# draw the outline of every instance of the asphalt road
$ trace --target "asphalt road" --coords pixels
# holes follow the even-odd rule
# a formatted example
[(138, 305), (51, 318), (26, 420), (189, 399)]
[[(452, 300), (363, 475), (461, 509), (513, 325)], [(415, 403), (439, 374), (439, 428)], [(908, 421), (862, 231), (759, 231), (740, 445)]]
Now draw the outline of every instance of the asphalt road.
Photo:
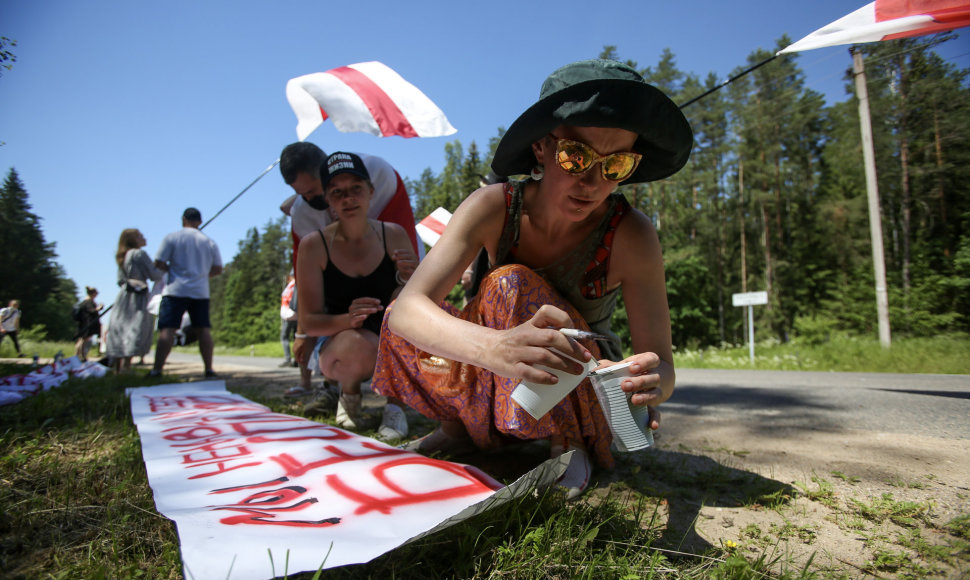
[[(707, 369), (677, 369), (677, 388), (673, 397), (661, 407), (665, 417), (685, 416), (694, 418), (696, 422), (709, 418), (722, 420), (733, 415), (755, 432), (762, 432), (766, 435), (777, 429), (840, 430), (846, 428), (890, 433), (899, 432), (913, 435), (970, 440), (970, 375), (920, 375), (865, 373), (725, 370)], [(281, 376), (291, 374), (297, 381), (298, 369), (278, 368), (280, 359), (261, 357), (217, 356), (213, 367), (228, 366)], [(199, 361), (198, 354), (172, 353), (171, 360), (181, 362)]]
[(753, 429), (768, 435), (770, 430), (781, 428), (837, 431), (845, 428), (892, 433), (901, 432), (922, 436), (970, 440), (970, 375), (925, 375), (866, 373), (677, 369), (677, 388), (673, 397), (661, 407), (665, 414), (677, 414), (700, 419), (736, 415), (739, 421), (748, 422)]

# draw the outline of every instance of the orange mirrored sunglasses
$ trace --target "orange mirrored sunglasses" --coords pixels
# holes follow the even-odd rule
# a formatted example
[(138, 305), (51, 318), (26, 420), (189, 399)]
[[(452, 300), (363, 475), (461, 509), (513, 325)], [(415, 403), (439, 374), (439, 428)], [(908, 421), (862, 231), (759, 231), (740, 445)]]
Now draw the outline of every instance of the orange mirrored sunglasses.
[(582, 175), (597, 163), (601, 163), (601, 172), (604, 179), (609, 181), (620, 182), (630, 177), (636, 169), (642, 157), (638, 152), (619, 152), (606, 155), (601, 155), (590, 146), (581, 142), (564, 138), (560, 138), (550, 132), (550, 136), (556, 139), (556, 161), (560, 168), (571, 175)]

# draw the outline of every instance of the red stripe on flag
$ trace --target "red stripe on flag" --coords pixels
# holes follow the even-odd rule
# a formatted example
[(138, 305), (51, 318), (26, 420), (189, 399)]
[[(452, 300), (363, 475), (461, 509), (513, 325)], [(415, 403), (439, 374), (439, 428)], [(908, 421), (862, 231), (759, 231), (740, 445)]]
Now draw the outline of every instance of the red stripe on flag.
[(886, 35), (881, 40), (888, 40), (918, 36), (942, 32), (970, 25), (970, 3), (966, 0), (876, 0), (875, 7), (875, 17), (877, 22), (882, 22), (904, 17), (925, 15), (931, 17), (935, 22), (926, 24), (918, 29)]
[(380, 128), (383, 136), (396, 135), (408, 138), (418, 136), (418, 134), (401, 111), (390, 97), (380, 87), (364, 74), (350, 67), (341, 67), (326, 71), (348, 85), (361, 98)]
[(875, 17), (877, 22), (881, 22), (908, 16), (928, 15), (933, 16), (935, 20), (940, 21), (940, 19), (935, 17), (937, 13), (943, 13), (955, 9), (967, 10), (967, 0), (875, 0)]
[(430, 216), (428, 216), (419, 223), (426, 227), (439, 235), (442, 235), (445, 229), (446, 225), (438, 220)]
[(320, 112), (322, 117), (321, 122), (326, 121), (329, 117), (327, 113), (323, 108), (324, 107), (320, 106)]

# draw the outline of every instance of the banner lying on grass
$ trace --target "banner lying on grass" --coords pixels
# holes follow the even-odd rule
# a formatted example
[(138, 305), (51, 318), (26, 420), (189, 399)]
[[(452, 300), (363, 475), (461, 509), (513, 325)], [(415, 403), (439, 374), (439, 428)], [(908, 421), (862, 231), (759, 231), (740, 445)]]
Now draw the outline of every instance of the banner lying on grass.
[(95, 361), (81, 362), (78, 357), (70, 357), (38, 368), (26, 374), (18, 374), (0, 378), (0, 406), (17, 403), (26, 398), (60, 385), (72, 377), (84, 378), (104, 376), (107, 372), (108, 368)]
[(225, 390), (223, 380), (129, 389), (133, 419), (140, 434), (144, 460), (158, 511), (176, 522), (186, 578), (259, 579), (365, 562), (413, 539), (429, 534), (556, 480), (568, 465), (569, 453), (545, 463), (506, 488), (474, 467), (432, 459), (336, 428), (298, 417), (281, 414)]

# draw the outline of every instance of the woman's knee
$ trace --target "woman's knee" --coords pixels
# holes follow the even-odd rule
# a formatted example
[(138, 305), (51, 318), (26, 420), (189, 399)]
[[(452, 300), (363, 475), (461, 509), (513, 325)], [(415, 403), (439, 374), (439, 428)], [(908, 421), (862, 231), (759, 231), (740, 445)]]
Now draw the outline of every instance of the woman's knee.
[(321, 350), (319, 357), (320, 370), (325, 375), (339, 380), (342, 376), (346, 379), (363, 376), (369, 377), (373, 372), (377, 356), (377, 344), (376, 335), (367, 331), (352, 329), (340, 333), (328, 339)]

